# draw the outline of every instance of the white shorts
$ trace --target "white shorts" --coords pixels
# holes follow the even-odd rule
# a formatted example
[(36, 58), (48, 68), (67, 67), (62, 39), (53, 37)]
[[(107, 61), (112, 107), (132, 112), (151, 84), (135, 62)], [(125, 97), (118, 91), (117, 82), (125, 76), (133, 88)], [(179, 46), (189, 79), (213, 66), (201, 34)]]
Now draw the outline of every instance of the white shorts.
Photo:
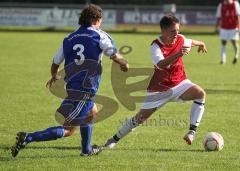
[(191, 80), (185, 79), (187, 80), (183, 80), (181, 83), (174, 87), (166, 91), (162, 92), (147, 92), (147, 94), (145, 100), (143, 104), (142, 109), (148, 109), (157, 108), (161, 107), (168, 102), (172, 101), (175, 102), (184, 102), (179, 97), (187, 90), (191, 87), (195, 85), (195, 84), (190, 81)]
[(220, 36), (221, 40), (227, 40), (225, 41), (230, 40), (239, 40), (239, 31), (235, 29), (220, 29)]

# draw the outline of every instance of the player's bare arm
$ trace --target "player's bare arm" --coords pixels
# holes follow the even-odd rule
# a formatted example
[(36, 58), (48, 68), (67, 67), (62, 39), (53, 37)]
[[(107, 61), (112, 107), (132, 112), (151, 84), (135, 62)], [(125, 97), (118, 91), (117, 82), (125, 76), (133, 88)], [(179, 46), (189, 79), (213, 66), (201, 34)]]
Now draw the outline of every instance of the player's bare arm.
[(184, 47), (184, 46), (179, 50), (180, 51), (175, 54), (165, 58), (166, 59), (160, 60), (157, 64), (157, 65), (159, 68), (163, 68), (171, 64), (178, 58), (184, 56), (182, 55), (187, 55), (189, 52), (189, 47)]
[(58, 75), (57, 74), (59, 66), (60, 65), (58, 65), (54, 63), (52, 63), (51, 70), (51, 72), (52, 78), (47, 82), (46, 87), (51, 87), (56, 80), (60, 79)]
[(192, 40), (192, 46), (198, 46), (198, 52), (207, 53), (207, 49), (205, 43), (201, 41), (196, 40)]
[(120, 65), (120, 69), (124, 72), (127, 72), (129, 68), (129, 66), (127, 60), (124, 59), (121, 54), (117, 53), (113, 55), (112, 54), (111, 58), (113, 61)]

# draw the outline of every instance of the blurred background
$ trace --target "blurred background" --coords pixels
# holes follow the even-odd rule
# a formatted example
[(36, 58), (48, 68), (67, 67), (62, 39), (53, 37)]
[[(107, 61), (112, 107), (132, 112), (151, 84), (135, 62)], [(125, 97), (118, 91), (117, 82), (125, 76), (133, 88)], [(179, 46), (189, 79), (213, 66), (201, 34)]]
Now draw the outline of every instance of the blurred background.
[(158, 24), (161, 17), (167, 13), (173, 13), (180, 19), (182, 26), (182, 32), (198, 33), (212, 33), (214, 29), (213, 25), (215, 24), (216, 20), (215, 14), (218, 3), (222, 0), (216, 0), (212, 1), (206, 0), (159, 0), (83, 0), (70, 0), (66, 1), (62, 0), (20, 0), (16, 2), (9, 0), (1, 0), (0, 5), (0, 30), (19, 30), (62, 31), (67, 31), (75, 29), (77, 26), (77, 22), (79, 13), (84, 6), (89, 3), (93, 3), (101, 6), (104, 10), (103, 28), (108, 31), (133, 32), (158, 32), (159, 28)]

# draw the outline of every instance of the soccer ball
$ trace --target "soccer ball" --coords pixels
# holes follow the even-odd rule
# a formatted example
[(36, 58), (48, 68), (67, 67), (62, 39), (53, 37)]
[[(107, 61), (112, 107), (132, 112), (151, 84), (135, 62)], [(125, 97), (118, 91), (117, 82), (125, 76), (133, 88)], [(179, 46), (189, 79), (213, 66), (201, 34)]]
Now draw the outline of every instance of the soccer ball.
[(206, 151), (218, 151), (222, 150), (222, 149), (224, 145), (224, 140), (223, 138), (219, 133), (215, 132), (210, 132), (204, 137), (203, 141), (203, 145)]

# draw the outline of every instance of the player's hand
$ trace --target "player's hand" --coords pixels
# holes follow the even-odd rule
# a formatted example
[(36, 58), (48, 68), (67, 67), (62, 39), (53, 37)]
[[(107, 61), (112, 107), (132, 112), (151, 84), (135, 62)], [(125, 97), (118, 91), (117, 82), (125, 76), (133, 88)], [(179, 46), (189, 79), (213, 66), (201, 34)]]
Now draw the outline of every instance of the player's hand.
[(128, 71), (129, 67), (128, 63), (120, 65), (120, 67), (121, 71), (126, 72)]
[(190, 47), (184, 46), (182, 46), (182, 47), (179, 52), (178, 51), (179, 56), (188, 55), (190, 51)]
[(61, 78), (61, 77), (57, 75), (57, 76), (52, 77), (46, 84), (46, 87), (49, 88), (58, 80)]
[(202, 44), (198, 46), (198, 53), (202, 52), (203, 53), (207, 53), (207, 49), (205, 43), (202, 43)]

